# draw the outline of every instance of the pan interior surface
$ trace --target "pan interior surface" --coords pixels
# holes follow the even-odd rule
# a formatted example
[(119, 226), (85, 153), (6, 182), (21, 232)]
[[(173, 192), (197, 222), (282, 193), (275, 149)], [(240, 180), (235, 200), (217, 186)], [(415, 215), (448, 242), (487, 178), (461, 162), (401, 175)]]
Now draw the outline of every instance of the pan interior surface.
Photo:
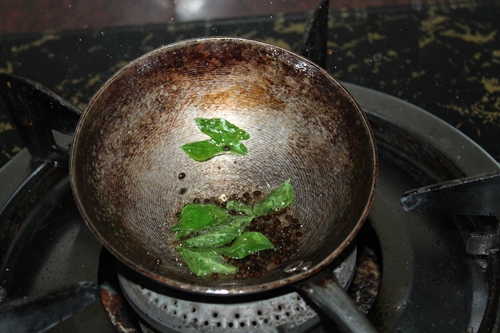
[[(313, 274), (333, 260), (348, 245), (362, 225), (371, 204), (377, 176), (377, 165), (375, 145), (369, 125), (360, 108), (342, 86), (322, 69), (302, 57), (275, 46), (249, 40), (230, 38), (206, 38), (173, 44), (148, 53), (125, 67), (108, 80), (92, 99), (77, 127), (71, 155), (71, 178), (74, 195), (82, 216), (93, 232), (110, 252), (128, 266), (158, 282), (187, 291), (217, 294), (237, 294), (258, 292), (288, 284)], [(257, 278), (238, 280), (231, 275), (215, 278), (194, 276), (185, 265), (180, 265), (173, 244), (176, 235), (169, 230), (177, 222), (177, 213), (196, 198), (207, 198), (256, 191), (266, 194), (289, 179), (295, 191), (295, 199), (289, 210), (304, 226), (298, 252), (289, 261)], [(218, 156), (204, 162), (197, 162), (189, 158), (180, 147), (190, 142), (208, 139), (197, 127), (193, 118), (224, 118), (248, 132), (251, 138), (245, 141), (249, 153), (244, 156), (229, 154)], [(284, 268), (299, 262), (307, 263), (307, 269), (290, 272)]]

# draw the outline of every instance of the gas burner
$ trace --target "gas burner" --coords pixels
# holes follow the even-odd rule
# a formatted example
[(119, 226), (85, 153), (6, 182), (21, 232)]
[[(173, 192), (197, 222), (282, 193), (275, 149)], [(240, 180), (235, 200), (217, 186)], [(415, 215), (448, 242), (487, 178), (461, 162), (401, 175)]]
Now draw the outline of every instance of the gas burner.
[[(113, 324), (119, 332), (135, 333), (182, 332), (217, 332), (221, 331), (240, 332), (329, 332), (332, 323), (328, 319), (297, 292), (296, 288), (288, 286), (271, 291), (254, 294), (229, 297), (211, 296), (190, 293), (160, 285), (132, 271), (119, 262), (108, 251), (103, 251), (99, 264), (99, 283), (105, 287), (105, 291), (102, 295), (102, 302), (106, 312)], [(332, 270), (338, 282), (350, 295), (359, 309), (365, 313), (369, 310), (374, 301), (381, 282), (380, 257), (380, 249), (371, 227), (368, 222), (358, 235), (356, 244), (352, 245), (326, 269)]]
[[(147, 324), (142, 326), (145, 332), (154, 332), (146, 327), (151, 327), (157, 332), (219, 332), (223, 330), (234, 332), (251, 332), (257, 330), (261, 332), (282, 332), (285, 328), (287, 332), (305, 332), (318, 325), (320, 320), (317, 314), (298, 293), (287, 288), (277, 295), (265, 293), (243, 297), (219, 298), (208, 298), (210, 303), (205, 296), (177, 293), (173, 297), (171, 290), (159, 287), (157, 291), (145, 287), (120, 274), (119, 281), (125, 296), (134, 309)], [(335, 267), (333, 271), (341, 287), (348, 288), (355, 271), (356, 257), (356, 247), (352, 247)]]

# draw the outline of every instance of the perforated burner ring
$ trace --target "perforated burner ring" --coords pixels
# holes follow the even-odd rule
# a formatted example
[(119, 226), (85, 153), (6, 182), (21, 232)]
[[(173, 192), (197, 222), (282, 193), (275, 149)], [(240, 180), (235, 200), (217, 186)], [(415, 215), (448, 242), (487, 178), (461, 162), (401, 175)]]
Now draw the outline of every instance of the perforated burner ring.
[[(123, 275), (119, 275), (119, 280), (125, 296), (133, 308), (147, 324), (140, 326), (145, 333), (156, 332), (219, 332), (223, 331), (238, 332), (301, 332), (307, 331), (319, 324), (319, 316), (305, 301), (298, 293), (294, 292), (259, 300), (241, 303), (206, 303), (199, 301), (187, 300), (158, 293), (143, 287), (127, 279)], [(351, 251), (346, 258), (333, 270), (340, 284), (346, 289), (350, 283), (353, 275), (356, 261), (356, 246)]]

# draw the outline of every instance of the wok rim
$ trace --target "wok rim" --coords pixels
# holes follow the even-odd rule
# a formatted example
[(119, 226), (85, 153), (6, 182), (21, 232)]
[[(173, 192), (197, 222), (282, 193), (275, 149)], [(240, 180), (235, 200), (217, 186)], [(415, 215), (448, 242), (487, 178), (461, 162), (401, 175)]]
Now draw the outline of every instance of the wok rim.
[[(108, 79), (103, 84), (92, 97), (77, 124), (71, 148), (70, 161), (70, 177), (71, 187), (76, 204), (85, 223), (103, 246), (118, 260), (141, 275), (165, 286), (191, 293), (199, 294), (236, 296), (241, 295), (253, 294), (275, 289), (298, 282), (314, 275), (334, 261), (352, 242), (365, 222), (374, 200), (378, 178), (378, 159), (376, 143), (373, 131), (367, 117), (354, 98), (340, 82), (324, 69), (310, 60), (294, 52), (269, 43), (238, 37), (202, 37), (189, 39), (162, 46), (146, 53), (135, 59), (117, 71)], [(141, 61), (169, 49), (176, 48), (195, 43), (219, 42), (228, 41), (255, 45), (260, 47), (271, 48), (290, 54), (307, 63), (334, 82), (344, 96), (348, 98), (359, 117), (369, 140), (372, 165), (370, 192), (362, 213), (342, 242), (331, 252), (323, 258), (320, 262), (306, 270), (296, 272), (285, 278), (275, 279), (269, 282), (252, 285), (236, 283), (234, 288), (227, 286), (216, 288), (206, 285), (197, 285), (170, 278), (164, 275), (158, 274), (137, 264), (111, 245), (95, 226), (88, 215), (79, 193), (78, 183), (76, 178), (77, 162), (76, 156), (79, 146), (85, 144), (80, 139), (80, 134), (88, 122), (86, 120), (91, 108), (99, 97), (106, 89), (123, 71)]]

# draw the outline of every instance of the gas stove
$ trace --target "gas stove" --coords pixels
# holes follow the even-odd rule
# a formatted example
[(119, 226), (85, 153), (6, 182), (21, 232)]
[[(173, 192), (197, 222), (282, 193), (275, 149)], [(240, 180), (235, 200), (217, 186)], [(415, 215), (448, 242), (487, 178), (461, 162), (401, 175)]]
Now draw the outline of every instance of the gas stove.
[[(99, 300), (54, 327), (51, 332), (261, 332), (323, 332), (340, 331), (327, 316), (292, 286), (265, 293), (227, 298), (193, 295), (153, 284), (120, 264), (93, 236), (81, 218), (72, 196), (67, 167), (67, 152), (53, 148), (52, 133), (60, 147), (68, 146), (80, 111), (41, 86), (35, 85), (33, 89), (24, 87), (26, 106), (34, 95), (48, 105), (44, 110), (31, 108), (38, 116), (25, 115), (19, 119), (27, 125), (22, 135), (34, 135), (31, 144), (0, 169), (0, 306), (14, 300), (27, 299), (86, 282), (94, 283), (100, 287)], [(400, 196), (410, 189), (458, 178), (500, 171), (499, 164), (478, 145), (456, 129), (422, 109), (392, 96), (356, 85), (344, 83), (366, 114), (373, 129), (379, 154), (379, 180), (375, 200), (367, 221), (352, 246), (327, 269), (332, 271), (355, 304), (379, 332), (497, 332), (498, 313), (498, 267), (486, 256), (467, 253), (467, 243), (472, 235), (489, 235), (497, 230), (498, 220), (492, 217), (428, 214), (404, 211), (400, 204)], [(54, 101), (63, 105), (54, 114), (43, 113), (52, 108)], [(72, 303), (83, 303), (76, 297)], [(40, 123), (32, 127), (32, 120)]]
[[(343, 278), (343, 283), (358, 305), (380, 332), (415, 331), (449, 332), (454, 331), (478, 332), (482, 322), (491, 317), (496, 321), (497, 311), (485, 313), (488, 297), (488, 267), (484, 258), (466, 254), (466, 241), (472, 232), (485, 231), (494, 225), (490, 219), (404, 212), (399, 203), (399, 197), (407, 190), (445, 180), (499, 170), (498, 164), (476, 144), (455, 129), (421, 109), (393, 97), (368, 89), (345, 83), (369, 118), (378, 144), (380, 163), (380, 177), (375, 201), (367, 222), (356, 242), (357, 252), (368, 251), (370, 259), (366, 265), (358, 255), (358, 266)], [(72, 197), (67, 170), (53, 163), (42, 163), (34, 160), (25, 149), (1, 170), (1, 204), (2, 266), (0, 280), (2, 299), (6, 301), (46, 292), (83, 281), (94, 281), (102, 287), (101, 300), (57, 326), (54, 331), (145, 332), (205, 332), (225, 330), (233, 332), (281, 332), (330, 331), (332, 323), (290, 287), (274, 293), (225, 299), (200, 297), (156, 286), (152, 287), (119, 264), (92, 235), (79, 215)], [(332, 270), (353, 261), (351, 255), (332, 265)], [(361, 300), (368, 295), (374, 295), (374, 300)], [(348, 283), (361, 277), (365, 282)], [(72, 139), (62, 136), (60, 142)]]

